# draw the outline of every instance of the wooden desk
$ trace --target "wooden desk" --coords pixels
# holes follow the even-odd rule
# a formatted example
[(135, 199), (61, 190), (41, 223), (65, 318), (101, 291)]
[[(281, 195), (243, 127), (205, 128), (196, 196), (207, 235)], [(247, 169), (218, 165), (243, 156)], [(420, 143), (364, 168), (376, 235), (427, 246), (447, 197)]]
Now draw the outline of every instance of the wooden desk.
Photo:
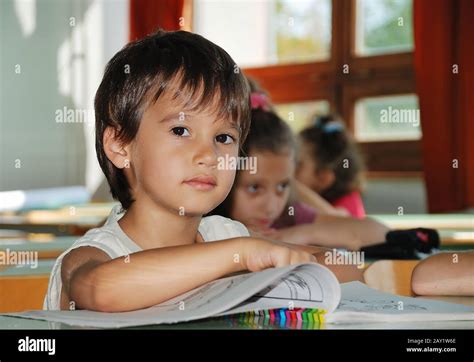
[(469, 246), (474, 250), (474, 230), (466, 229), (462, 230), (457, 230), (441, 229), (439, 231), (441, 242), (441, 246), (445, 247), (458, 246), (463, 246), (461, 245)]
[(19, 230), (31, 233), (52, 233), (56, 235), (82, 235), (90, 229), (101, 225), (110, 213), (111, 209), (118, 203), (99, 203), (97, 204), (88, 204), (75, 206), (52, 210), (36, 210), (20, 213), (14, 213), (6, 212), (0, 214), (0, 229), (12, 229)]
[[(277, 323), (271, 324), (265, 324), (260, 320), (242, 318), (236, 321), (223, 318), (211, 318), (198, 321), (171, 325), (161, 325), (131, 328), (135, 329), (473, 329), (474, 325), (473, 321), (458, 321), (402, 323), (372, 323), (327, 325), (294, 323), (281, 325)], [(28, 275), (29, 271), (25, 268), (9, 268), (0, 272), (0, 293), (10, 297), (0, 300), (0, 312), (17, 311), (42, 308), (43, 299), (46, 292), (48, 279), (54, 260), (41, 261), (35, 275)], [(418, 261), (398, 261), (383, 260), (374, 263), (366, 269), (367, 285), (382, 291), (408, 296), (412, 295), (409, 285), (412, 271)], [(0, 316), (0, 329), (82, 329), (59, 323)], [(474, 297), (429, 297), (429, 299), (436, 299), (460, 304), (474, 305)], [(29, 295), (25, 295), (24, 290), (29, 290)], [(34, 295), (31, 294), (31, 289), (35, 291)]]
[(415, 214), (399, 215), (373, 214), (375, 215), (367, 215), (385, 224), (393, 229), (408, 229), (420, 227), (449, 230), (469, 230), (474, 231), (474, 214)]
[(54, 259), (71, 246), (79, 237), (73, 236), (56, 237), (51, 235), (41, 238), (36, 237), (25, 239), (0, 239), (0, 253), (6, 251), (6, 250), (19, 252), (22, 251), (27, 251), (38, 252), (38, 259)]
[[(126, 329), (150, 329), (165, 330), (176, 329), (180, 330), (189, 329), (197, 329), (201, 330), (212, 329), (232, 329), (236, 330), (257, 329), (311, 329), (315, 330), (320, 329), (348, 329), (352, 330), (363, 329), (385, 329), (389, 330), (404, 329), (456, 329), (465, 330), (474, 328), (472, 321), (437, 321), (427, 322), (373, 323), (343, 324), (307, 324), (281, 325), (277, 323), (270, 325), (253, 321), (244, 321), (236, 322), (227, 320), (220, 318), (210, 318), (197, 321), (181, 323), (169, 325), (149, 325), (142, 327), (123, 328)], [(32, 320), (14, 317), (0, 316), (0, 329), (86, 329), (88, 328), (74, 327), (62, 323), (37, 320)]]
[(7, 266), (4, 265), (0, 266), (0, 312), (8, 312), (29, 310), (36, 309), (42, 309), (43, 301), (46, 294), (49, 280), (49, 276), (55, 260), (38, 260), (38, 264), (36, 268), (32, 269), (29, 265)]
[(364, 274), (365, 281), (368, 286), (381, 291), (402, 296), (413, 296), (414, 294), (411, 289), (411, 276), (413, 270), (419, 261), (417, 260), (381, 260), (375, 262), (368, 266)]
[(43, 301), (47, 291), (49, 279), (49, 274), (45, 274), (41, 275), (33, 275), (26, 277), (13, 276), (5, 277), (0, 277), (0, 295), (3, 295), (0, 299), (0, 312), (9, 312), (42, 309)]
[(74, 235), (81, 236), (90, 229), (98, 226), (103, 223), (105, 219), (97, 216), (81, 217), (62, 217), (43, 219), (32, 218), (28, 216), (20, 215), (2, 215), (0, 218), (0, 228), (7, 229), (14, 229), (24, 231), (30, 233), (51, 233), (55, 235), (62, 236)]

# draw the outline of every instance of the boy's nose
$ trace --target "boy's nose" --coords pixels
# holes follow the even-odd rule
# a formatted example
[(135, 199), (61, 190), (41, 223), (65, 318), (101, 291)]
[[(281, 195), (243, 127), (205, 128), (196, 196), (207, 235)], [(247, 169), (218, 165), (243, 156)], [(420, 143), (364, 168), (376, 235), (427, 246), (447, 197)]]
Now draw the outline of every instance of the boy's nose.
[(195, 155), (195, 161), (200, 165), (204, 165), (210, 167), (216, 167), (217, 165), (218, 159), (218, 155), (215, 148), (213, 144), (207, 143), (201, 143)]

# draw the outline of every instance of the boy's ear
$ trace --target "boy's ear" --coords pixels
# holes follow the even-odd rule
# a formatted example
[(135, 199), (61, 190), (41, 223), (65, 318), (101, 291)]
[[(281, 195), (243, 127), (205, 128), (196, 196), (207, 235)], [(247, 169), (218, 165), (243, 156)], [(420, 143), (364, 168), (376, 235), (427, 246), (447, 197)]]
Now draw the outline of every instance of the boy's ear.
[(123, 144), (117, 137), (117, 131), (112, 127), (107, 127), (104, 132), (103, 137), (103, 143), (104, 151), (107, 157), (117, 168), (121, 169), (130, 167), (130, 154), (129, 147)]
[(321, 191), (323, 191), (331, 187), (335, 181), (335, 175), (334, 171), (331, 170), (326, 168), (327, 169), (322, 169), (317, 172), (318, 184), (319, 187)]

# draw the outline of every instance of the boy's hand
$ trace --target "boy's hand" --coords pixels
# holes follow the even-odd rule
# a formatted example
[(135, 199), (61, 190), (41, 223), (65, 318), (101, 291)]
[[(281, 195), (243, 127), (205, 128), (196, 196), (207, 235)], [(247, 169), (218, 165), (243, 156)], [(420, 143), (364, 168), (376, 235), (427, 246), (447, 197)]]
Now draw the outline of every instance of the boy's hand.
[(250, 271), (259, 271), (267, 268), (276, 267), (280, 267), (292, 264), (296, 264), (310, 262), (316, 262), (316, 258), (311, 254), (301, 250), (294, 249), (262, 239), (248, 238), (248, 240), (244, 240), (243, 249), (243, 258), (242, 262), (244, 268)]

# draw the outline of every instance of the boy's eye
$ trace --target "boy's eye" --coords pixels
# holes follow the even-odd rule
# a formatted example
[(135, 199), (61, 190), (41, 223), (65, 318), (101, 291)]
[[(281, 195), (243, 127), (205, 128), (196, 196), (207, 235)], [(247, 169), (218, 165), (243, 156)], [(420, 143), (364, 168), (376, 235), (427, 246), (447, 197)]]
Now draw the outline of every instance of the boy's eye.
[(234, 142), (236, 140), (231, 135), (227, 134), (221, 134), (217, 136), (216, 137), (216, 141), (220, 143), (229, 144)]
[(189, 136), (189, 131), (184, 127), (173, 127), (171, 131), (177, 136), (181, 136), (181, 137), (185, 136)]

